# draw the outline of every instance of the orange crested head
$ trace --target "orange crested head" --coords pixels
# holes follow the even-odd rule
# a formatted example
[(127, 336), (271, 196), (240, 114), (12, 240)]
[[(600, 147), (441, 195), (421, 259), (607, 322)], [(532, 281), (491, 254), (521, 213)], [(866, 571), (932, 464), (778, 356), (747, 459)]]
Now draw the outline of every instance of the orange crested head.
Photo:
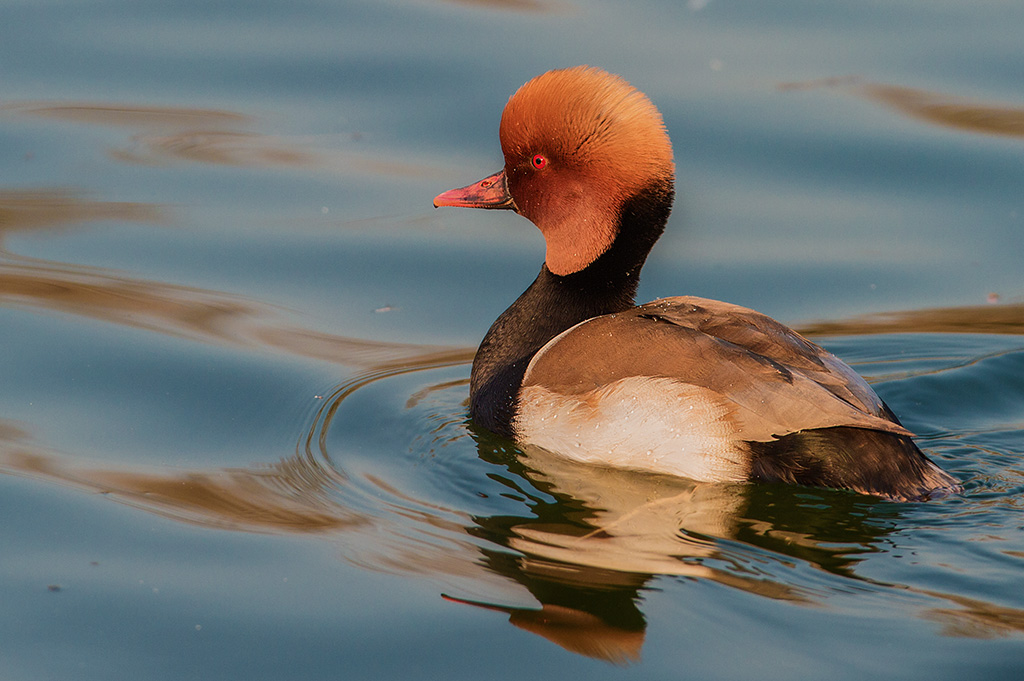
[(580, 66), (567, 69), (549, 71), (528, 81), (509, 100), (501, 117), (500, 140), (506, 163), (505, 170), (525, 174), (529, 171), (541, 170), (539, 154), (549, 165), (587, 175), (611, 193), (628, 193), (637, 191), (653, 180), (671, 179), (674, 174), (671, 144), (660, 113), (647, 97), (620, 77), (594, 67)]
[(514, 209), (537, 225), (547, 241), (546, 264), (554, 274), (565, 275), (582, 270), (610, 248), (618, 236), (622, 210), (627, 201), (655, 188), (670, 197), (674, 176), (672, 146), (659, 111), (644, 94), (619, 77), (588, 65), (547, 72), (525, 83), (509, 100), (501, 117), (500, 140), (505, 160), (504, 170), (472, 186), (439, 195), (434, 204)]

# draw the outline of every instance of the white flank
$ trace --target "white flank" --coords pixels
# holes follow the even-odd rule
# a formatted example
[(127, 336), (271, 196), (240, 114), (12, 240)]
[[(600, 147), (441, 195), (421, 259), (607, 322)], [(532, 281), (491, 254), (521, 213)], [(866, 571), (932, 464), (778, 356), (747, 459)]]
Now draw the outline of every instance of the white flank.
[(640, 377), (626, 378), (590, 392), (575, 396), (556, 393), (539, 386), (524, 387), (521, 393), (520, 410), (515, 425), (517, 439), (578, 461), (681, 476), (700, 481), (741, 481), (747, 479), (749, 465), (743, 452), (737, 450), (734, 428), (726, 421), (727, 407), (711, 398), (715, 395), (704, 389), (667, 378)]

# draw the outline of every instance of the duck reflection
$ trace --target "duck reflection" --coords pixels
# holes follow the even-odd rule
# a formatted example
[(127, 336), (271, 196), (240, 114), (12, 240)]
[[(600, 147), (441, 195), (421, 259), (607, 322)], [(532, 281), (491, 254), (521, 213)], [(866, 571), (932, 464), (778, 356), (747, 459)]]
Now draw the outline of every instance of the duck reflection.
[[(743, 502), (740, 487), (698, 483), (595, 466), (581, 466), (538, 448), (529, 448), (507, 465), (552, 499), (533, 504), (533, 517), (511, 516), (476, 517), (472, 532), (507, 550), (483, 549), (483, 566), (525, 587), (540, 604), (540, 608), (513, 608), (449, 597), (461, 603), (507, 612), (513, 625), (541, 636), (574, 653), (622, 664), (638, 661), (647, 623), (640, 607), (645, 589), (656, 575), (682, 575), (716, 579), (716, 571), (700, 564), (699, 559), (715, 553), (713, 537), (732, 533), (737, 511)], [(487, 446), (491, 434), (481, 431), (474, 433), (482, 459), (491, 459), (504, 450)]]
[[(614, 592), (620, 599), (604, 598), (605, 594), (592, 595), (584, 609), (544, 602), (539, 609), (508, 607), (442, 595), (446, 600), (509, 614), (509, 622), (519, 628), (543, 637), (570, 652), (618, 664), (627, 664), (639, 661), (645, 633), (645, 621), (633, 599), (623, 592)], [(601, 604), (606, 612), (602, 618), (591, 613), (595, 604)], [(618, 605), (620, 609), (613, 610), (607, 606)]]
[(851, 521), (870, 517), (868, 511), (883, 502), (839, 492), (830, 494), (848, 501), (824, 515), (842, 518), (838, 530), (826, 517), (813, 532), (806, 527), (807, 505), (828, 491), (809, 490), (794, 497), (793, 488), (696, 482), (678, 478), (579, 464), (536, 447), (525, 448), (512, 460), (496, 437), (482, 430), (473, 432), (481, 458), (505, 466), (545, 494), (534, 498), (530, 516), (475, 517), (470, 531), (500, 548), (483, 548), (483, 566), (525, 587), (541, 606), (533, 609), (508, 607), (482, 601), (446, 596), (449, 600), (508, 613), (511, 624), (537, 634), (573, 652), (620, 664), (638, 661), (647, 625), (640, 607), (655, 578), (667, 576), (707, 580), (768, 598), (808, 605), (818, 601), (818, 593), (772, 577), (772, 571), (753, 566), (742, 545), (728, 546), (738, 540), (774, 551), (776, 557), (797, 555), (825, 570), (852, 577), (857, 553), (869, 550), (888, 530), (876, 524)]
[[(624, 589), (635, 591), (654, 575), (671, 575), (720, 578), (716, 571), (704, 565), (699, 559), (717, 554), (715, 538), (735, 536), (738, 517), (745, 504), (744, 485), (701, 484), (686, 480), (593, 466), (579, 466), (536, 447), (523, 452), (520, 471), (533, 485), (551, 495), (554, 501), (535, 504), (531, 510), (535, 517), (506, 517), (473, 518), (478, 526), (473, 530), (496, 544), (512, 549), (518, 554), (516, 580), (525, 584), (537, 580), (597, 590)], [(776, 594), (789, 598), (788, 590), (782, 588)]]

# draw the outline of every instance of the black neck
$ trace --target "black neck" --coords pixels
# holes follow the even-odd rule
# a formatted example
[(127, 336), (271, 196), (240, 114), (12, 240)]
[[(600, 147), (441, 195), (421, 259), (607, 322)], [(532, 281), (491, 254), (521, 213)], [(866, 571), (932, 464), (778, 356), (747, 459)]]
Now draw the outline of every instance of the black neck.
[(652, 185), (624, 205), (620, 218), (618, 235), (610, 248), (582, 271), (563, 276), (552, 274), (545, 264), (531, 286), (495, 321), (481, 343), (473, 363), (471, 382), (471, 414), (476, 422), (491, 431), (511, 437), (517, 397), (528, 363), (540, 348), (558, 334), (580, 322), (599, 315), (623, 311), (634, 306), (640, 271), (651, 249), (661, 234), (667, 221), (673, 198), (673, 183), (669, 180)]

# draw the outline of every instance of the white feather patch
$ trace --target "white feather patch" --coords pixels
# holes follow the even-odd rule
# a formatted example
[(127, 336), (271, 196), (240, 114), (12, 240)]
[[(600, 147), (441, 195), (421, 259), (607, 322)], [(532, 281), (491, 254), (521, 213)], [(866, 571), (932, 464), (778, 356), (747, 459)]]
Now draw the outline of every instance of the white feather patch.
[(536, 385), (524, 387), (520, 395), (520, 406), (515, 425), (517, 439), (578, 461), (681, 476), (700, 481), (741, 481), (747, 479), (750, 463), (737, 446), (734, 427), (726, 420), (728, 409), (707, 390), (667, 378), (637, 376), (623, 379), (584, 394), (567, 396)]

